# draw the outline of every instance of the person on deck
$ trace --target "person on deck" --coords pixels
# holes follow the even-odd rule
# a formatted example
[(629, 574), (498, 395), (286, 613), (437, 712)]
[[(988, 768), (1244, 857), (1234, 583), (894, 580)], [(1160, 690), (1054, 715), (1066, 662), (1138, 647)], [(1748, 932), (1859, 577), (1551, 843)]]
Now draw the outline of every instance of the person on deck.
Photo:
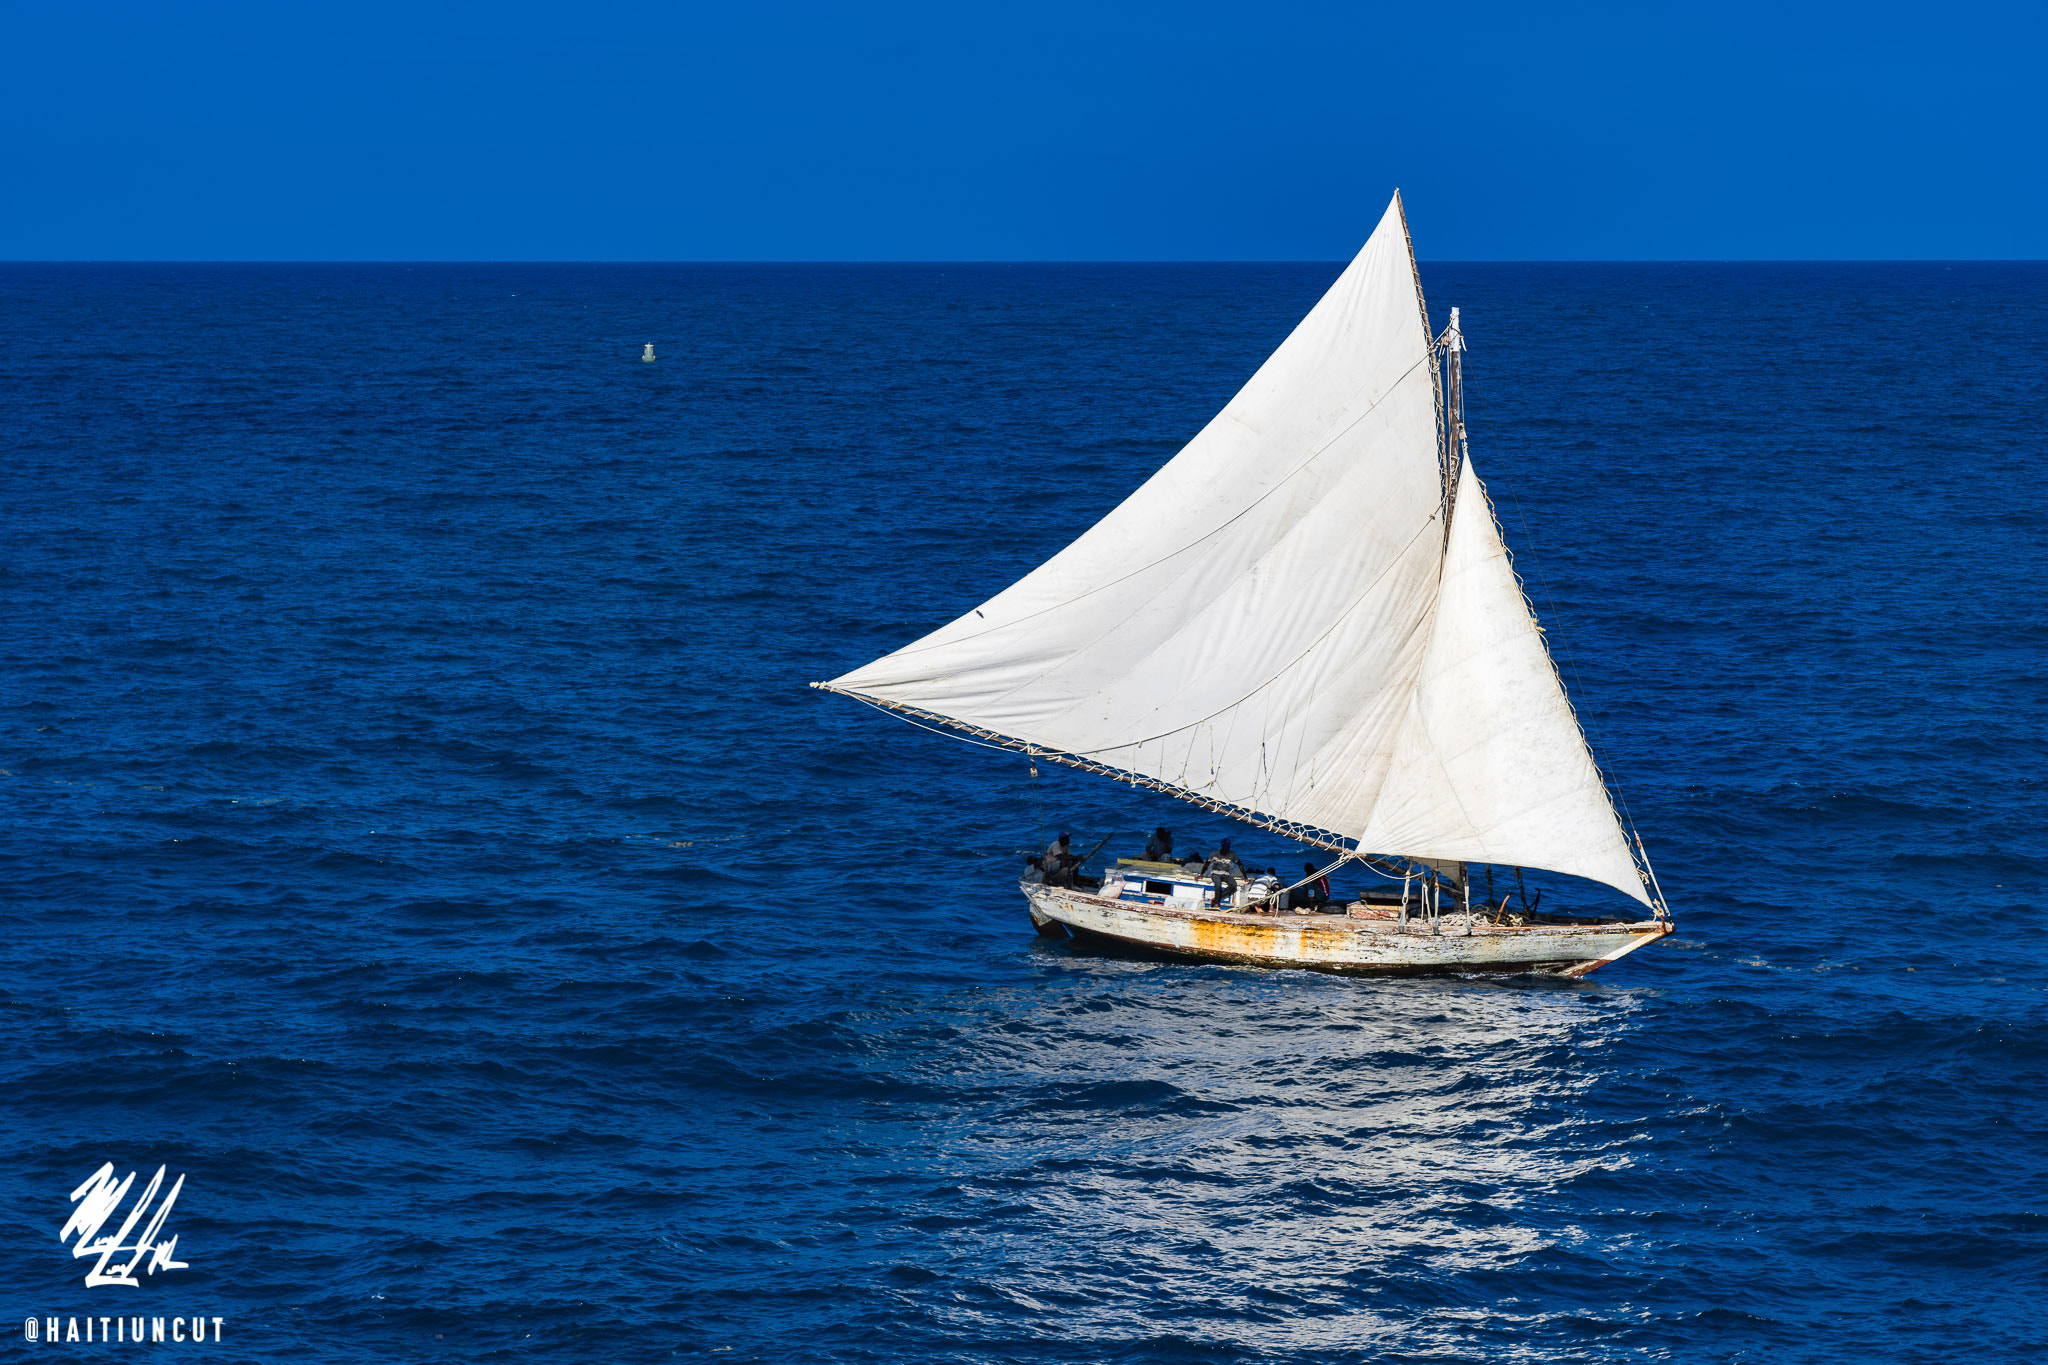
[(1172, 832), (1165, 827), (1157, 827), (1145, 848), (1144, 855), (1145, 860), (1157, 862), (1172, 862)]
[(1231, 848), (1231, 840), (1225, 839), (1220, 843), (1216, 854), (1205, 862), (1202, 869), (1214, 885), (1215, 891), (1213, 904), (1219, 908), (1225, 907), (1234, 899), (1240, 881), (1244, 879), (1244, 872)]
[(1079, 861), (1072, 855), (1069, 831), (1062, 831), (1048, 846), (1040, 861), (1045, 884), (1051, 886), (1062, 886), (1068, 883), (1073, 865)]
[(1313, 912), (1324, 912), (1331, 901), (1331, 890), (1328, 875), (1315, 875), (1317, 870), (1313, 863), (1304, 863), (1304, 872), (1313, 876), (1313, 880), (1298, 888), (1293, 894), (1297, 905), (1304, 905)]

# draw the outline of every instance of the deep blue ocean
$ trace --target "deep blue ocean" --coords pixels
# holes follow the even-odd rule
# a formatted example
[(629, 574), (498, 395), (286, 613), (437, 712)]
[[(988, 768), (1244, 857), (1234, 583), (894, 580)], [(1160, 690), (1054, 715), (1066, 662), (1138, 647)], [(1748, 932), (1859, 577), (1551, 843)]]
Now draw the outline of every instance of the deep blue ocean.
[[(1132, 853), (1155, 822), (1282, 864), (1294, 847), (1147, 794), (937, 737), (807, 687), (951, 619), (1064, 545), (1199, 430), (1336, 275), (1337, 265), (0, 265), (0, 1353), (11, 1359), (903, 1362), (2036, 1362), (2048, 1356), (2048, 877), (2048, 546), (2040, 494), (2048, 416), (2048, 264), (1423, 265), (1433, 314), (1463, 306), (1474, 452), (1592, 743), (1644, 835), (1680, 932), (1584, 981), (1363, 979), (1155, 961), (1034, 938), (1014, 876), (1052, 827)], [(187, 1179), (164, 1228), (186, 1268), (93, 1288), (60, 1232), (75, 1188), (102, 1165)], [(23, 1344), (24, 1319), (131, 1313), (223, 1317), (217, 1345)], [(1548, 878), (1546, 908), (1623, 902)]]

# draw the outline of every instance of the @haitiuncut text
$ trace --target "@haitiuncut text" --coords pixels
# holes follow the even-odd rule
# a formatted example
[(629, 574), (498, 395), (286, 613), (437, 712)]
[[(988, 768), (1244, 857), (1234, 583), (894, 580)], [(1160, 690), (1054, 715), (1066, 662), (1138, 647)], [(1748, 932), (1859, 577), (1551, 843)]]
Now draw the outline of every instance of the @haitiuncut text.
[(28, 1317), (23, 1324), (23, 1339), (29, 1343), (85, 1342), (219, 1342), (225, 1317), (110, 1316)]

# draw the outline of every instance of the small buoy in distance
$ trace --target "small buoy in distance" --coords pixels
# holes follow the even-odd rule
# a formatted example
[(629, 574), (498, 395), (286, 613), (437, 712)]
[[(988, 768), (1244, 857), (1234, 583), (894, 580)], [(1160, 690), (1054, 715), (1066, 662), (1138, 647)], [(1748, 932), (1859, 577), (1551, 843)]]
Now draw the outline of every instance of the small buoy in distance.
[(652, 343), (647, 343), (644, 347), (642, 358), (643, 362), (650, 363), (654, 362), (657, 358)]

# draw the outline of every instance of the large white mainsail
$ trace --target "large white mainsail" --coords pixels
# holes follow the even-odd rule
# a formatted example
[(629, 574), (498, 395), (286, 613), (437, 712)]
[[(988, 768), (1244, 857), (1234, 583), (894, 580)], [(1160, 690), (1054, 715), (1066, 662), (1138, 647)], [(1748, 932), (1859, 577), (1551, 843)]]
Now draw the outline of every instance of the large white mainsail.
[(1122, 775), (1328, 843), (1386, 855), (1512, 863), (1590, 876), (1649, 903), (1612, 808), (1552, 671), (1476, 477), (1465, 467), (1455, 503), (1444, 498), (1436, 358), (1398, 194), (1368, 242), (1323, 298), (1229, 404), (1176, 457), (1080, 538), (1004, 592), (932, 634), (821, 686)]

